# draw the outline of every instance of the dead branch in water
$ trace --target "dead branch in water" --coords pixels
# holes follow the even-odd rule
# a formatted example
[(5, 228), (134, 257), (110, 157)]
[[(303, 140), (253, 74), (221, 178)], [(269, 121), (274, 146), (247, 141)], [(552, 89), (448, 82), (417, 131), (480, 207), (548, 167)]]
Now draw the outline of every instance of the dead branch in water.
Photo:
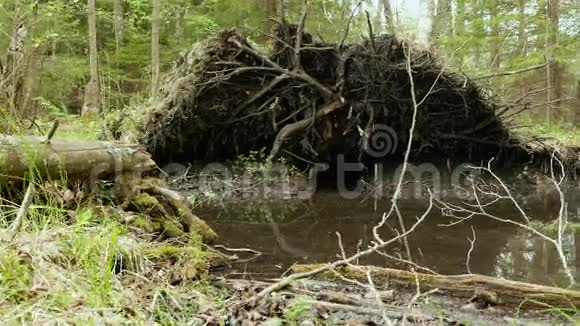
[[(487, 276), (474, 274), (458, 275), (433, 275), (372, 266), (359, 266), (353, 267), (344, 265), (336, 269), (350, 278), (363, 282), (367, 281), (367, 273), (370, 272), (374, 279), (381, 284), (387, 284), (397, 287), (414, 288), (418, 279), (422, 291), (437, 289), (450, 295), (465, 298), (471, 298), (477, 289), (496, 293), (501, 303), (516, 306), (523, 304), (533, 306), (545, 306), (542, 304), (548, 304), (554, 307), (563, 308), (572, 308), (580, 306), (580, 291), (558, 288), (500, 279)], [(303, 274), (320, 270), (326, 265), (293, 265), (292, 270), (296, 273)], [(336, 279), (336, 275), (326, 269), (323, 274), (317, 273), (321, 277), (329, 279)]]
[[(576, 284), (575, 278), (568, 264), (564, 253), (563, 236), (567, 223), (567, 205), (561, 187), (566, 177), (566, 174), (562, 163), (554, 154), (552, 157), (551, 176), (550, 180), (559, 195), (560, 205), (557, 220), (557, 234), (555, 238), (549, 236), (544, 233), (533, 226), (532, 220), (515, 198), (507, 186), (500, 177), (491, 170), (491, 160), (486, 167), (478, 167), (472, 166), (473, 170), (480, 171), (492, 176), (499, 186), (500, 191), (495, 192), (484, 189), (472, 180), (471, 183), (472, 192), (475, 203), (463, 202), (460, 204), (447, 203), (440, 200), (436, 200), (437, 205), (444, 211), (446, 215), (457, 219), (451, 225), (465, 222), (476, 216), (483, 216), (499, 222), (514, 225), (535, 235), (553, 245), (557, 252), (563, 269), (571, 286)], [(520, 214), (520, 216), (526, 223), (522, 223), (514, 220), (499, 217), (489, 212), (488, 208), (502, 200), (511, 202)], [(556, 162), (560, 168), (556, 177), (554, 170), (554, 162)], [(488, 202), (484, 201), (485, 196), (493, 197)]]
[(316, 269), (306, 272), (293, 274), (286, 277), (276, 283), (271, 285), (254, 296), (250, 300), (255, 302), (265, 297), (273, 292), (283, 288), (288, 285), (297, 280), (306, 278), (338, 268), (338, 267), (347, 265), (354, 262), (362, 257), (368, 256), (374, 252), (402, 239), (412, 233), (424, 220), (430, 212), (433, 206), (433, 195), (430, 191), (430, 197), (429, 206), (420, 218), (405, 232), (396, 237), (389, 240), (374, 244), (367, 249), (347, 258), (339, 260), (329, 264), (320, 266)]

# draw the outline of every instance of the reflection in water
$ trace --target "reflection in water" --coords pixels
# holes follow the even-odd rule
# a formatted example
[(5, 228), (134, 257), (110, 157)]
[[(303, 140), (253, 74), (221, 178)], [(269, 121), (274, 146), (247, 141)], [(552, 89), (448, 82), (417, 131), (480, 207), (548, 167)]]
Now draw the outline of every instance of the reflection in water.
[[(340, 232), (347, 254), (352, 254), (361, 248), (366, 248), (372, 239), (372, 228), (378, 221), (390, 202), (385, 198), (375, 211), (372, 201), (346, 200), (335, 193), (320, 193), (308, 201), (255, 202), (231, 204), (224, 207), (209, 207), (198, 213), (206, 217), (228, 247), (242, 247), (255, 249), (265, 253), (261, 258), (239, 269), (261, 276), (275, 276), (294, 263), (323, 263), (336, 260), (339, 253), (336, 232)], [(471, 256), (470, 269), (475, 273), (551, 285), (557, 284), (566, 285), (566, 279), (562, 271), (557, 253), (552, 245), (514, 226), (500, 223), (485, 217), (476, 217), (467, 222), (451, 226), (443, 226), (451, 221), (435, 209), (409, 238), (415, 262), (443, 274), (466, 274), (466, 256), (470, 246), (469, 240), (472, 236), (471, 225), (475, 230), (477, 239)], [(543, 193), (541, 201), (531, 197), (538, 193), (527, 194), (526, 209), (535, 219), (550, 220), (557, 216), (557, 205)], [(580, 279), (577, 256), (580, 245), (577, 234), (567, 233), (563, 239), (566, 256), (576, 278)], [(409, 225), (425, 211), (427, 201), (414, 199), (403, 199), (398, 206)], [(493, 214), (507, 218), (518, 218), (517, 210), (508, 202), (493, 208)], [(384, 257), (376, 255), (364, 258), (360, 263), (383, 266), (402, 267), (394, 261), (389, 261)], [(390, 225), (384, 228), (382, 234), (384, 240), (394, 236), (396, 222), (394, 218)], [(402, 244), (394, 244), (386, 249), (387, 253), (396, 256), (402, 253)]]
[[(533, 283), (537, 283), (551, 285), (567, 285), (567, 278), (562, 269), (558, 254), (553, 245), (544, 240), (525, 232), (520, 232), (517, 236), (509, 240), (497, 257), (495, 265), (495, 270), (492, 275), (503, 278), (527, 281)], [(577, 257), (577, 242), (578, 234), (568, 233), (563, 236), (563, 246), (567, 261), (576, 279), (580, 279)]]

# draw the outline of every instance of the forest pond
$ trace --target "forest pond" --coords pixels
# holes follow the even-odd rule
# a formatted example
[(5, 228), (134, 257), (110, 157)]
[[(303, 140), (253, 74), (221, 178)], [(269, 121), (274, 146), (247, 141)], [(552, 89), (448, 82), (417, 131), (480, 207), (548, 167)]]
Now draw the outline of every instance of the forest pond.
[[(340, 233), (345, 250), (349, 254), (365, 249), (372, 240), (372, 230), (391, 203), (388, 197), (375, 202), (372, 198), (345, 199), (337, 192), (327, 191), (318, 193), (308, 200), (296, 200), (242, 201), (201, 208), (197, 212), (206, 218), (220, 236), (218, 242), (230, 248), (249, 248), (263, 253), (260, 257), (234, 266), (229, 272), (238, 277), (261, 279), (281, 276), (293, 263), (323, 263), (337, 260), (340, 254), (337, 232)], [(435, 207), (425, 220), (408, 238), (414, 263), (442, 274), (464, 274), (468, 272), (546, 285), (567, 285), (557, 253), (552, 244), (516, 226), (495, 221), (487, 217), (478, 216), (467, 221), (449, 226), (454, 221)], [(560, 207), (558, 194), (546, 185), (529, 185), (518, 191), (517, 200), (529, 216), (540, 221), (550, 221), (556, 218)], [(566, 232), (563, 237), (564, 249), (568, 263), (576, 279), (580, 279), (580, 233)], [(411, 225), (426, 209), (428, 202), (425, 198), (420, 199), (403, 196), (398, 205), (407, 225)], [(521, 215), (511, 201), (501, 201), (491, 209), (496, 216), (518, 220)], [(576, 221), (580, 218), (575, 204), (580, 196), (580, 189), (574, 187), (565, 191), (568, 204), (569, 220)], [(402, 267), (399, 263), (378, 255), (365, 258), (358, 263), (389, 267)], [(395, 215), (382, 230), (381, 235), (385, 240), (394, 236), (393, 227), (398, 224)], [(404, 256), (403, 244), (397, 243), (387, 248), (386, 252), (393, 256)], [(466, 262), (475, 231), (475, 241), (468, 268)]]

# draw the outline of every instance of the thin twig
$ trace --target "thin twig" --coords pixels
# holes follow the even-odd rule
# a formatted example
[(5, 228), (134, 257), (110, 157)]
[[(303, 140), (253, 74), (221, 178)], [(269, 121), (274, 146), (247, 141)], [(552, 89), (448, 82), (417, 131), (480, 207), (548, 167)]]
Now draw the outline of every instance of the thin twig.
[(27, 189), (23, 200), (18, 211), (16, 218), (13, 223), (11, 228), (11, 232), (9, 237), (9, 241), (12, 242), (22, 227), (23, 221), (28, 212), (29, 208), (33, 201), (35, 193), (34, 183), (30, 182)]
[(309, 7), (308, 9), (308, 4), (306, 4), (297, 30), (296, 40), (294, 48), (294, 59), (295, 63), (294, 68), (296, 70), (302, 70), (301, 58), (302, 44), (303, 37), (305, 24), (308, 13)]
[[(447, 215), (455, 217), (459, 219), (459, 223), (463, 222), (475, 216), (484, 216), (499, 222), (514, 225), (531, 233), (552, 244), (557, 252), (564, 272), (568, 278), (570, 286), (576, 285), (574, 276), (569, 266), (564, 252), (562, 235), (564, 231), (567, 215), (567, 206), (561, 185), (565, 177), (563, 166), (558, 158), (552, 153), (552, 175), (551, 179), (554, 186), (560, 197), (560, 203), (558, 219), (558, 234), (556, 238), (548, 236), (532, 226), (530, 218), (511, 193), (509, 189), (505, 184), (496, 174), (491, 171), (491, 159), (486, 167), (472, 167), (473, 169), (485, 171), (491, 175), (496, 180), (506, 193), (506, 195), (502, 195), (496, 194), (497, 198), (508, 200), (513, 203), (526, 223), (522, 223), (509, 219), (499, 217), (489, 213), (485, 208), (490, 205), (482, 202), (481, 196), (490, 194), (485, 192), (472, 181), (472, 192), (476, 205), (471, 205), (465, 204), (464, 206), (454, 205), (437, 200), (438, 204), (442, 205), (441, 208), (445, 210)], [(561, 177), (557, 180), (553, 170), (553, 163), (555, 160), (560, 166)], [(467, 215), (467, 217), (458, 217), (453, 214)]]
[(433, 208), (433, 195), (429, 190), (430, 197), (429, 206), (420, 218), (405, 232), (387, 241), (382, 241), (381, 243), (377, 243), (367, 249), (345, 259), (342, 259), (320, 267), (311, 271), (292, 274), (271, 285), (254, 296), (249, 300), (256, 302), (273, 292), (285, 287), (293, 282), (297, 280), (306, 278), (335, 269), (338, 267), (349, 264), (361, 258), (369, 255), (376, 251), (381, 249), (405, 237), (414, 232), (417, 227), (422, 223)]
[(347, 22), (346, 29), (345, 27), (345, 32), (339, 43), (338, 48), (339, 50), (342, 49), (348, 37), (350, 30), (351, 22), (359, 8), (362, 4), (362, 1), (359, 1), (355, 7), (351, 12), (351, 14)]
[(532, 66), (518, 70), (501, 72), (482, 76), (480, 76), (472, 79), (475, 80), (480, 80), (499, 77), (506, 76), (508, 76), (522, 73), (534, 70), (542, 69), (548, 65), (548, 61), (544, 63), (539, 65)]
[(470, 243), (470, 247), (467, 253), (466, 262), (466, 270), (468, 274), (472, 274), (472, 272), (470, 268), (471, 255), (474, 250), (476, 239), (476, 234), (474, 229), (472, 225), (471, 227), (472, 233), (472, 238), (468, 238), (468, 240)]
[(370, 43), (374, 53), (376, 53), (377, 52), (375, 43), (374, 39), (374, 35), (371, 21), (369, 12), (367, 11), (365, 11), (367, 22), (369, 34)]
[(42, 144), (49, 144), (51, 140), (55, 134), (59, 126), (59, 121), (57, 118), (53, 123), (50, 130), (49, 130), (44, 141), (42, 141)]

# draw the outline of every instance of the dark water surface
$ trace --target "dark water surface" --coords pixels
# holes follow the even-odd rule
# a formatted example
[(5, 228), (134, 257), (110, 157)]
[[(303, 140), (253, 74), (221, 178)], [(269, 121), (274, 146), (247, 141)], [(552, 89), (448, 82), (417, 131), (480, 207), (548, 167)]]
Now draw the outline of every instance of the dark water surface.
[[(366, 249), (372, 239), (372, 230), (389, 206), (390, 198), (385, 198), (374, 204), (372, 198), (345, 199), (335, 192), (322, 192), (307, 200), (251, 201), (198, 209), (199, 214), (205, 217), (220, 235), (219, 243), (234, 248), (249, 248), (263, 252), (262, 256), (250, 262), (234, 266), (235, 273), (254, 278), (277, 277), (294, 263), (324, 263), (337, 260), (340, 252), (336, 232), (340, 233), (347, 254), (355, 253), (357, 248)], [(557, 253), (551, 244), (517, 227), (479, 216), (466, 222), (450, 226), (443, 226), (454, 220), (444, 215), (435, 207), (426, 220), (408, 237), (414, 262), (442, 274), (467, 274), (466, 258), (474, 228), (476, 239), (469, 266), (471, 272), (515, 280), (551, 285), (567, 285)], [(519, 192), (518, 200), (531, 217), (544, 221), (553, 219), (558, 215), (559, 204), (557, 194), (540, 187)], [(563, 240), (566, 257), (576, 279), (580, 281), (580, 234), (566, 233)], [(409, 227), (425, 210), (428, 203), (426, 199), (403, 198), (399, 203), (400, 210)], [(520, 214), (510, 201), (503, 201), (490, 211), (503, 218), (519, 219)], [(379, 255), (364, 258), (360, 263), (389, 267), (403, 267), (396, 262)], [(576, 188), (568, 198), (569, 219), (578, 221)], [(394, 236), (393, 227), (398, 224), (394, 215), (380, 233), (384, 240)], [(387, 248), (386, 253), (396, 256), (404, 254), (403, 244), (397, 243)]]

